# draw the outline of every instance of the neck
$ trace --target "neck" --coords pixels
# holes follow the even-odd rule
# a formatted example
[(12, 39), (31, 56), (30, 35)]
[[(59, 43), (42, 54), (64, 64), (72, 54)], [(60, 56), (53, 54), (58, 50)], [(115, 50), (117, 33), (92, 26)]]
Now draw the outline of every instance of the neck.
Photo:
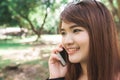
[(79, 63), (81, 64), (82, 72), (82, 73), (78, 80), (88, 80), (87, 69), (87, 64), (85, 63), (81, 63), (83, 64)]
[(87, 75), (87, 64), (86, 63), (82, 63), (81, 65), (82, 71), (82, 75)]

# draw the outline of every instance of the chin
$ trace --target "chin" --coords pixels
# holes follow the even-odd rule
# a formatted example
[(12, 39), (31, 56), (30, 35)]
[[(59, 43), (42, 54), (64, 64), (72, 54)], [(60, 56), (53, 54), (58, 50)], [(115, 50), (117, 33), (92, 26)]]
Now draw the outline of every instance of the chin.
[(69, 58), (69, 61), (72, 63), (80, 63), (80, 61), (76, 59), (73, 59)]

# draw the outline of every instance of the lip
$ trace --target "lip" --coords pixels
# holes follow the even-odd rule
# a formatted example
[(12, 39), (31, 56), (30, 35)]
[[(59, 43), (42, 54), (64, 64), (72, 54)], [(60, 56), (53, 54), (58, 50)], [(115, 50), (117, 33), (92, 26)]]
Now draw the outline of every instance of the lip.
[(66, 50), (69, 56), (70, 55), (71, 55), (77, 52), (80, 48), (73, 47), (75, 48), (67, 48)]

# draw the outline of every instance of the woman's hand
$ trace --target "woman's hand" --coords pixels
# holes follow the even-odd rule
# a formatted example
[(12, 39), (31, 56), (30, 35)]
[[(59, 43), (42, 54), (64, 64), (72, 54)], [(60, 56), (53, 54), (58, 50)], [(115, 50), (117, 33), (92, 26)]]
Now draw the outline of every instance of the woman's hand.
[(60, 61), (60, 59), (57, 55), (57, 53), (63, 50), (62, 45), (60, 45), (55, 49), (53, 50), (49, 59), (49, 66), (50, 78), (49, 76), (50, 79), (53, 78), (65, 77), (66, 72), (67, 70), (67, 66), (65, 66), (63, 67), (59, 61)]

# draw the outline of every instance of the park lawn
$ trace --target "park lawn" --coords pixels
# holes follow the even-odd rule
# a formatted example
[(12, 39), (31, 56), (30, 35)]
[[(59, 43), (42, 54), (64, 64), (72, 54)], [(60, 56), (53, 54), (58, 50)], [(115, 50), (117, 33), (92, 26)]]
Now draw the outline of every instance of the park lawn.
[[(21, 69), (25, 70), (23, 69), (32, 70), (34, 67), (34, 69), (38, 71), (35, 74), (37, 75), (39, 72), (39, 75), (35, 77), (33, 74), (32, 77), (36, 80), (46, 80), (44, 79), (48, 77), (48, 60), (48, 59), (50, 51), (52, 47), (56, 47), (54, 46), (59, 42), (60, 38), (60, 36), (58, 35), (42, 35), (40, 41), (36, 42), (34, 42), (35, 38), (36, 37), (30, 37), (22, 39), (18, 38), (6, 40), (0, 40), (0, 70), (2, 72), (1, 70), (4, 69), (5, 69), (5, 67), (13, 65), (18, 65), (18, 62), (19, 62), (19, 63), (22, 68)], [(33, 52), (35, 55), (34, 50), (36, 52), (37, 50), (37, 52), (40, 51), (41, 53), (45, 53), (44, 54), (40, 54), (38, 57), (38, 59), (37, 59), (29, 60), (25, 62), (21, 60), (19, 61), (16, 61), (14, 58), (16, 58), (21, 55), (22, 56), (20, 51), (22, 50), (33, 51)], [(8, 77), (12, 75), (11, 74), (7, 74), (5, 73), (10, 71), (8, 70), (2, 73)], [(15, 54), (13, 54), (15, 50), (18, 50), (18, 52), (16, 55), (16, 51)], [(33, 54), (26, 53), (28, 54), (26, 55), (25, 53), (25, 56), (28, 56)], [(4, 60), (3, 58), (4, 54), (6, 56), (7, 56)], [(13, 71), (16, 75), (20, 75), (15, 73), (17, 71)], [(24, 57), (24, 59), (28, 58), (29, 57)], [(41, 59), (40, 56), (42, 55), (43, 55)], [(4, 79), (4, 75), (2, 78)], [(19, 56), (16, 56), (17, 54)], [(25, 75), (24, 75), (25, 77), (27, 76)], [(14, 79), (15, 78), (11, 79), (14, 80)], [(15, 56), (17, 57), (12, 57)], [(3, 50), (3, 54), (2, 52)], [(11, 52), (12, 50), (12, 54)], [(10, 58), (11, 56), (12, 58)], [(30, 58), (32, 59), (32, 57)], [(27, 65), (27, 69), (26, 67)], [(41, 72), (42, 70), (42, 74)], [(47, 75), (45, 75), (46, 73)], [(31, 49), (33, 50), (30, 50)], [(31, 68), (32, 66), (32, 69)]]
[[(13, 49), (24, 49), (32, 46), (32, 45), (35, 41), (37, 37), (35, 36), (28, 36), (30, 37), (23, 38), (23, 39), (18, 37), (18, 38), (15, 37), (14, 39), (14, 37), (7, 40), (0, 40), (0, 50), (4, 50)], [(41, 35), (41, 37), (39, 41), (37, 43), (41, 44), (39, 43), (45, 43), (45, 44), (49, 42), (51, 43), (52, 42), (54, 44), (59, 43), (61, 39), (61, 36), (59, 35)]]
[(10, 40), (8, 41), (2, 40), (4, 41), (0, 41), (0, 49), (6, 50), (9, 49), (22, 49), (23, 47), (23, 49), (31, 46), (29, 45), (31, 44), (24, 44)]
[[(23, 40), (25, 40), (25, 39), (21, 39), (21, 38), (13, 38), (13, 39), (7, 39), (7, 40), (5, 39), (5, 40), (0, 40), (0, 50), (8, 50), (8, 49), (23, 49), (31, 46), (30, 44), (26, 44), (26, 43), (22, 42)], [(27, 38), (26, 39), (27, 39)]]

